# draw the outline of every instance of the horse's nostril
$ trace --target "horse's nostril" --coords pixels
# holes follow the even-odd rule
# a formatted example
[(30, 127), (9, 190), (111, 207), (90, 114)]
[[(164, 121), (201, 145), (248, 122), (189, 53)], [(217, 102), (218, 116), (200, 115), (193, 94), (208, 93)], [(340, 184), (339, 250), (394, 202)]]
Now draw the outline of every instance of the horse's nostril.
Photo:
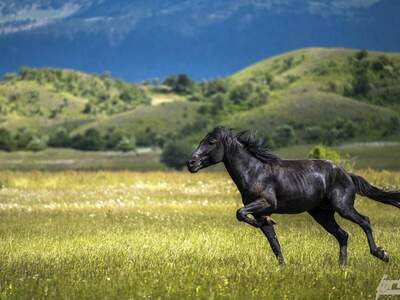
[(192, 165), (196, 163), (196, 160), (191, 159), (190, 161), (189, 159), (189, 164)]

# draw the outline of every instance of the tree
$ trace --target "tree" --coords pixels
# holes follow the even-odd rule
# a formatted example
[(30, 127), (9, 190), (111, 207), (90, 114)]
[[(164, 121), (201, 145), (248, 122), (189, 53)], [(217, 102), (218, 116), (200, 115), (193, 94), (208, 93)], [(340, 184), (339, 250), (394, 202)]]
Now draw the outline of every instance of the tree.
[(71, 144), (71, 139), (67, 130), (63, 128), (59, 128), (56, 132), (51, 135), (49, 140), (48, 145), (51, 147), (69, 147)]
[(228, 84), (226, 80), (218, 79), (217, 80), (213, 80), (205, 82), (201, 84), (201, 88), (204, 95), (207, 97), (211, 96), (215, 94), (226, 93), (228, 90)]
[(112, 127), (108, 129), (107, 133), (103, 137), (105, 149), (112, 150), (127, 151), (131, 151), (136, 149), (136, 140), (134, 136), (125, 133)]
[(370, 63), (366, 59), (369, 53), (365, 50), (361, 50), (355, 54), (355, 59), (353, 58), (349, 59), (352, 66), (353, 79), (352, 82), (352, 93), (354, 96), (365, 95), (369, 92), (370, 88), (371, 88), (370, 83), (368, 71)]
[(175, 92), (178, 93), (188, 93), (193, 89), (194, 85), (193, 79), (192, 81), (189, 76), (185, 74), (179, 74), (177, 80), (176, 85), (174, 89)]
[(15, 147), (15, 143), (11, 133), (6, 129), (2, 128), (0, 128), (0, 150), (8, 151), (12, 151)]
[(90, 103), (86, 103), (84, 109), (82, 111), (83, 114), (88, 114), (92, 113), (92, 105)]
[(177, 83), (177, 79), (176, 75), (170, 75), (166, 77), (163, 82), (163, 85), (169, 86), (171, 89), (175, 89)]
[(33, 133), (29, 131), (25, 128), (20, 128), (14, 138), (16, 143), (16, 148), (21, 150), (26, 149), (28, 145), (33, 138)]
[(336, 143), (339, 140), (340, 136), (340, 130), (336, 129), (338, 128), (333, 128), (329, 130), (328, 130), (325, 135), (324, 138), (324, 143), (328, 145), (332, 145)]
[(211, 104), (209, 112), (213, 115), (215, 116), (216, 115), (221, 111), (223, 110), (225, 105), (227, 102), (227, 100), (224, 94), (215, 94), (215, 95), (211, 97)]
[(144, 131), (138, 132), (135, 137), (136, 137), (136, 145), (146, 147), (151, 146), (159, 146), (163, 145), (164, 142), (163, 137), (158, 134), (151, 129), (153, 128), (147, 127)]
[(368, 70), (363, 68), (359, 68), (361, 69), (355, 71), (353, 80), (352, 84), (353, 88), (353, 94), (356, 95), (365, 95), (369, 92), (371, 87), (368, 75)]
[(356, 51), (355, 58), (360, 61), (368, 57), (368, 51), (364, 49), (362, 50), (361, 50), (357, 52)]
[(175, 92), (180, 94), (185, 93), (189, 93), (192, 91), (195, 84), (194, 82), (188, 75), (184, 74), (179, 74), (178, 77), (174, 75), (171, 75), (165, 78), (163, 82), (164, 85), (168, 86)]
[(86, 130), (84, 134), (82, 135), (78, 134), (72, 138), (72, 146), (75, 148), (83, 150), (102, 150), (103, 148), (103, 141), (101, 136), (98, 130), (94, 128), (89, 128), (91, 129)]
[(314, 142), (318, 142), (322, 141), (323, 137), (323, 130), (318, 126), (311, 126), (305, 128), (305, 133), (304, 138), (306, 142), (310, 143)]
[(295, 138), (295, 132), (292, 126), (288, 125), (284, 125), (277, 127), (273, 135), (273, 140), (277, 147), (283, 147), (289, 145), (293, 143)]
[(235, 104), (239, 104), (246, 101), (250, 96), (251, 95), (253, 90), (253, 86), (249, 83), (245, 83), (240, 85), (239, 85), (232, 90), (230, 94), (230, 100)]
[(173, 168), (177, 170), (181, 170), (185, 166), (188, 159), (192, 150), (192, 148), (187, 142), (183, 141), (174, 141), (176, 142), (169, 143), (165, 146), (161, 155), (161, 162), (165, 164), (169, 167)]

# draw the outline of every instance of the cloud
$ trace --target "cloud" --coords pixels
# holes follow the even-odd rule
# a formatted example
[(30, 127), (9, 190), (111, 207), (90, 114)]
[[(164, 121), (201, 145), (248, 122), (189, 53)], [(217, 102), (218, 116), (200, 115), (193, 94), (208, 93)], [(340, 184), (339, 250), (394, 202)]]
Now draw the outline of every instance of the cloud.
[(354, 14), (358, 9), (363, 9), (368, 8), (376, 4), (382, 0), (337, 0), (331, 1), (327, 0), (321, 1), (323, 0), (309, 0), (308, 3), (308, 11), (313, 14), (325, 16), (326, 17), (332, 15), (343, 15), (350, 16)]
[(334, 0), (332, 6), (334, 6), (340, 9), (359, 8), (367, 8), (381, 1), (382, 0), (336, 0), (335, 2)]
[(2, 13), (7, 7), (3, 5), (0, 9), (0, 33), (6, 34), (30, 30), (41, 27), (47, 26), (52, 23), (70, 16), (80, 10), (81, 6), (75, 3), (67, 3), (58, 8), (42, 8), (36, 3), (34, 4), (28, 5), (22, 8), (18, 9), (14, 7), (14, 11), (8, 6), (9, 13)]

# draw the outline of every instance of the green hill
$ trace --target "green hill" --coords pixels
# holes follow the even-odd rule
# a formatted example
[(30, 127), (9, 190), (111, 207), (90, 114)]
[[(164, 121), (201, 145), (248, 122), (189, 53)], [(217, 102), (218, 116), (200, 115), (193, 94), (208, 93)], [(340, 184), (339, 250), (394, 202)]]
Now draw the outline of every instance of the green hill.
[[(184, 76), (170, 76), (163, 85), (133, 84), (113, 79), (107, 74), (93, 75), (71, 70), (21, 68), (18, 74), (7, 74), (0, 82), (0, 129), (6, 129), (17, 138), (16, 144), (20, 144), (24, 132), (31, 132), (30, 137), (41, 136), (51, 137), (63, 130), (62, 137), (71, 139), (64, 146), (72, 145), (74, 137), (83, 135), (93, 127), (103, 136), (118, 131), (121, 139), (135, 137), (139, 145), (151, 145), (160, 144), (171, 138), (195, 140), (206, 131), (218, 124), (242, 128), (255, 128), (273, 144), (280, 147), (292, 144), (313, 143), (321, 142), (331, 144), (347, 141), (358, 141), (387, 140), (399, 134), (400, 122), (400, 54), (373, 52), (345, 49), (308, 48), (290, 52), (267, 59), (240, 71), (229, 77), (195, 84)], [(97, 132), (90, 132), (89, 143), (98, 138)], [(7, 134), (0, 137), (0, 147), (7, 139)], [(59, 146), (64, 143), (52, 143)]]
[(253, 89), (262, 86), (267, 90), (266, 104), (227, 117), (226, 121), (230, 126), (245, 128), (249, 127), (272, 133), (276, 127), (286, 124), (294, 128), (299, 139), (303, 140), (309, 131), (317, 127), (322, 131), (328, 131), (334, 129), (340, 131), (345, 126), (351, 127), (350, 132), (343, 133), (347, 139), (373, 140), (398, 133), (400, 125), (399, 117), (400, 107), (400, 55), (345, 49), (333, 49), (311, 48), (291, 52), (271, 58), (244, 69), (230, 77), (231, 84), (235, 86), (252, 85)]

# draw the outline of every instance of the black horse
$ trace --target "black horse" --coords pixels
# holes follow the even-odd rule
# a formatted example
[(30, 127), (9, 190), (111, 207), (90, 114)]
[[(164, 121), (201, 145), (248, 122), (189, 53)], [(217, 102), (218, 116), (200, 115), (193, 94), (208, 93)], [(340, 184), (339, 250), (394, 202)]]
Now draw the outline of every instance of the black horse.
[(339, 257), (340, 266), (346, 264), (348, 235), (335, 221), (334, 215), (337, 211), (341, 216), (359, 225), (366, 234), (371, 254), (384, 261), (389, 262), (389, 256), (384, 250), (376, 245), (373, 237), (369, 218), (358, 213), (353, 205), (356, 193), (374, 200), (400, 208), (400, 192), (387, 192), (371, 185), (361, 177), (347, 172), (342, 168), (327, 160), (284, 160), (273, 154), (247, 132), (237, 132), (231, 129), (219, 127), (206, 135), (192, 155), (187, 164), (189, 171), (193, 173), (212, 165), (223, 162), (232, 179), (240, 191), (244, 207), (237, 210), (237, 219), (262, 230), (279, 262), (284, 263), (279, 243), (273, 227), (275, 223), (270, 217), (272, 213), (285, 214), (293, 214), (307, 212), (328, 232), (338, 240), (340, 248)]

